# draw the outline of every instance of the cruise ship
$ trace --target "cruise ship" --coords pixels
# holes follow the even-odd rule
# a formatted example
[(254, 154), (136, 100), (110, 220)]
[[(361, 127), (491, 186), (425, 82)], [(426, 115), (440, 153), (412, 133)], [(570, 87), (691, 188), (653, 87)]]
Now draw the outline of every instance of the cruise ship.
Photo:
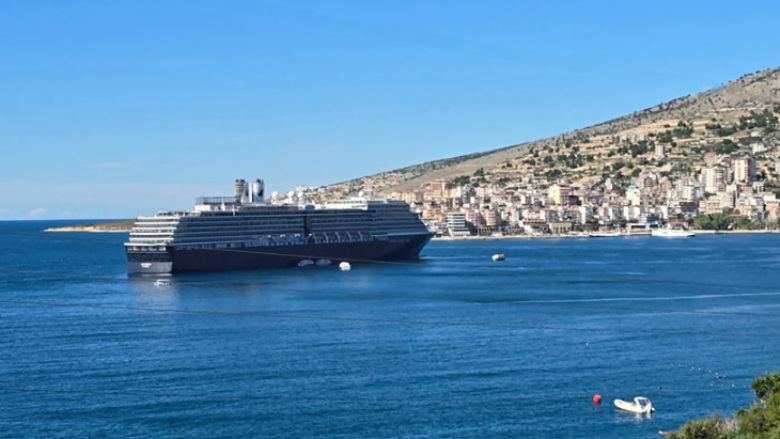
[(285, 203), (267, 202), (264, 197), (264, 181), (235, 180), (234, 197), (198, 197), (194, 209), (185, 211), (162, 211), (153, 216), (142, 216), (137, 218), (125, 245), (129, 274), (149, 274), (263, 269), (299, 266), (311, 261), (356, 262), (371, 262), (416, 259), (433, 235), (407, 203), (401, 201), (379, 200), (364, 197), (330, 201), (322, 205), (304, 204), (299, 200)]

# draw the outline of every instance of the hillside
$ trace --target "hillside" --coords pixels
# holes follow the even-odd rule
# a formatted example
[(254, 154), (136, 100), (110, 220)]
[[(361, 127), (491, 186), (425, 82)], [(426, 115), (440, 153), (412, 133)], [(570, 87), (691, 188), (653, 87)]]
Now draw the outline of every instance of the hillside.
[[(774, 113), (780, 100), (780, 67), (745, 75), (720, 87), (698, 94), (686, 96), (592, 126), (544, 139), (509, 146), (495, 150), (433, 161), (331, 185), (328, 192), (349, 195), (370, 186), (377, 194), (385, 195), (394, 189), (416, 189), (439, 179), (451, 180), (459, 177), (463, 178), (479, 174), (482, 182), (507, 183), (531, 174), (574, 181), (585, 181), (590, 177), (604, 174), (605, 166), (621, 161), (620, 167), (630, 164), (629, 169), (637, 165), (650, 166), (661, 172), (672, 172), (675, 168), (696, 166), (696, 160), (688, 158), (710, 149), (733, 143), (745, 147), (752, 141), (763, 141), (771, 150), (778, 141), (775, 132), (776, 121), (768, 127), (761, 115), (764, 110)], [(663, 144), (672, 157), (665, 160), (651, 161), (655, 144)], [(756, 119), (751, 112), (764, 122), (755, 123)]]

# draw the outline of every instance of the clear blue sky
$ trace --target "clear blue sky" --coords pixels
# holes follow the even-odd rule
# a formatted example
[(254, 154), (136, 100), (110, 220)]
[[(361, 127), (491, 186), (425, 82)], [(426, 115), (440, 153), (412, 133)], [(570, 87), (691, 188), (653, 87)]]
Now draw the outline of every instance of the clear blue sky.
[(191, 207), (196, 196), (230, 194), (234, 178), (265, 178), (269, 190), (288, 191), (296, 185), (324, 185), (421, 162), (502, 147), (586, 126), (686, 94), (702, 91), (749, 72), (780, 65), (778, 22), (780, 3), (773, 1), (635, 1), (395, 0), (283, 0), (94, 0), (4, 0), (0, 2), (0, 219), (51, 218), (119, 218), (151, 213), (161, 209)]

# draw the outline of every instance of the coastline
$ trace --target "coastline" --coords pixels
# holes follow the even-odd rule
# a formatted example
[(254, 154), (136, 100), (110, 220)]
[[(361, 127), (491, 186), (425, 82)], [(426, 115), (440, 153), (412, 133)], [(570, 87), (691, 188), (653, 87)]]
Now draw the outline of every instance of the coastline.
[(82, 226), (69, 226), (67, 227), (60, 227), (50, 228), (44, 229), (44, 232), (59, 233), (77, 232), (98, 233), (130, 233), (130, 228), (125, 229), (119, 228), (105, 229), (93, 226), (86, 227)]
[[(135, 219), (127, 219), (125, 220), (115, 220), (103, 222), (94, 222), (86, 224), (47, 228), (43, 232), (60, 233), (78, 232), (93, 233), (129, 233), (133, 226)], [(557, 239), (590, 238), (588, 231), (578, 233), (555, 235), (529, 235), (525, 234), (517, 235), (508, 235), (494, 236), (490, 235), (472, 236), (460, 236), (452, 237), (448, 236), (434, 237), (433, 241), (479, 241), (488, 240), (517, 239)], [(780, 230), (727, 230), (723, 231), (707, 230), (701, 230), (691, 229), (697, 235), (720, 235), (743, 234), (779, 234)], [(648, 233), (642, 233), (640, 234), (623, 234), (614, 238), (652, 236)]]
[(65, 232), (77, 232), (100, 233), (129, 233), (133, 226), (135, 219), (125, 219), (121, 220), (108, 220), (104, 222), (93, 222), (59, 227), (55, 227), (44, 229), (44, 232), (52, 232), (56, 233)]
[[(584, 233), (559, 235), (513, 235), (491, 236), (464, 236), (452, 237), (446, 236), (438, 237), (434, 237), (432, 241), (470, 241), (474, 240), (479, 241), (511, 239), (512, 240), (521, 239), (562, 239), (585, 238), (590, 238), (589, 233)], [(753, 234), (780, 234), (780, 230), (730, 230), (726, 231), (704, 230), (695, 230), (690, 230), (697, 235), (730, 235)], [(624, 234), (612, 238), (652, 237), (648, 232), (643, 234)], [(598, 239), (610, 239), (608, 238), (595, 238)]]

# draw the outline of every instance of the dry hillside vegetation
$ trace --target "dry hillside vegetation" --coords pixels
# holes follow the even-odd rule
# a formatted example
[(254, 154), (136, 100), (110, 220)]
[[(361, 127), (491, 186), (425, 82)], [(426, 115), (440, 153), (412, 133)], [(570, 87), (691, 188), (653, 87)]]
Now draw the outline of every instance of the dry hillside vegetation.
[[(492, 183), (505, 185), (532, 175), (538, 178), (585, 183), (628, 169), (633, 175), (645, 169), (666, 173), (687, 172), (701, 166), (701, 153), (711, 150), (718, 152), (736, 152), (749, 150), (751, 144), (763, 142), (769, 151), (758, 156), (760, 167), (767, 168), (777, 141), (777, 114), (780, 108), (780, 67), (746, 75), (721, 87), (694, 95), (686, 96), (606, 122), (548, 138), (485, 152), (433, 161), (336, 184), (329, 187), (329, 192), (347, 195), (369, 188), (384, 196), (394, 189), (416, 189), (439, 179)], [(665, 145), (666, 154), (657, 155), (657, 144)]]

